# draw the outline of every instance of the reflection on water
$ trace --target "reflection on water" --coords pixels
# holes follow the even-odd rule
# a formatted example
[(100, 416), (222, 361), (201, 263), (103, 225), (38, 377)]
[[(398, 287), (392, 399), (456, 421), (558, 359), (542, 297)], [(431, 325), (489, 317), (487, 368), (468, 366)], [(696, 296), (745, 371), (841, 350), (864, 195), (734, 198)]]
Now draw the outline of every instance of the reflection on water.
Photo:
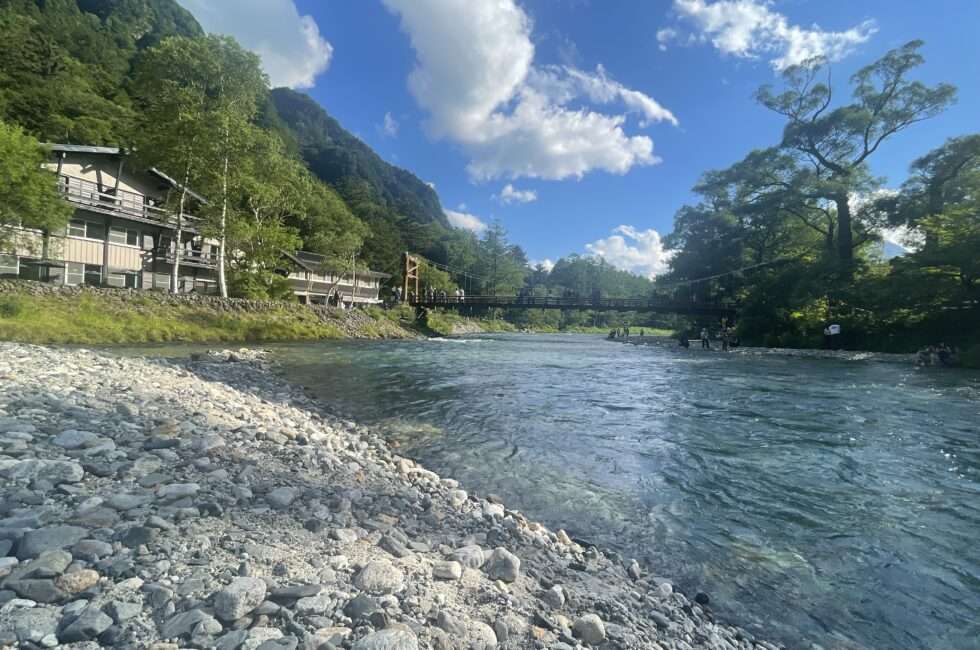
[(330, 404), (360, 419), (383, 424), (408, 455), (482, 493), (495, 493), (533, 517), (646, 561), (651, 570), (691, 589), (708, 591), (715, 609), (730, 619), (795, 647), (856, 648), (980, 648), (980, 378), (975, 373), (923, 370), (892, 364), (730, 356), (669, 348), (634, 348), (587, 336), (497, 336), (464, 341), (354, 342), (283, 346), (277, 352), (294, 378)]

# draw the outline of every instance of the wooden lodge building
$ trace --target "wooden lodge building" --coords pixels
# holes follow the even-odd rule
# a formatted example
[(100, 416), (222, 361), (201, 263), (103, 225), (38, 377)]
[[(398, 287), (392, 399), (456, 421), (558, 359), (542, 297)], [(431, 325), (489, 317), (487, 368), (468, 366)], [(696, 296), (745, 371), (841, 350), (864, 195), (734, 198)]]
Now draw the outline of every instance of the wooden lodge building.
[[(178, 292), (217, 293), (218, 243), (201, 235), (194, 212), (208, 202), (189, 188), (180, 241), (176, 242), (177, 216), (165, 206), (170, 195), (181, 190), (180, 183), (154, 167), (148, 170), (132, 170), (125, 151), (118, 148), (59, 144), (49, 146), (54, 157), (45, 166), (57, 176), (58, 187), (76, 210), (64, 232), (48, 233), (18, 227), (12, 238), (13, 249), (0, 250), (0, 277), (11, 277), (67, 285), (87, 285), (137, 289), (170, 290), (175, 253), (180, 246)], [(322, 258), (310, 252), (287, 256), (286, 273), (301, 303), (326, 303), (329, 296), (339, 293), (346, 305), (380, 303), (380, 281), (390, 276), (369, 271), (336, 275), (322, 272)]]

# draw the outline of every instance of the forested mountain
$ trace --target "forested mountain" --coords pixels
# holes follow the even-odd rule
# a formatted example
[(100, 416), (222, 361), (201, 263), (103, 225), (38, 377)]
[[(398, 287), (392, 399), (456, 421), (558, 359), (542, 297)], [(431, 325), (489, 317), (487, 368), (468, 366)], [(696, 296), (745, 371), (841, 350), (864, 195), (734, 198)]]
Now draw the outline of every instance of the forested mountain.
[(198, 37), (204, 33), (192, 15), (171, 0), (0, 0), (0, 119), (20, 125), (42, 140), (92, 144), (122, 144), (135, 117), (127, 82), (133, 65), (140, 52), (169, 36)]
[(295, 139), (304, 160), (312, 172), (323, 181), (341, 189), (360, 183), (366, 184), (379, 202), (386, 207), (418, 223), (436, 223), (449, 227), (435, 190), (410, 172), (387, 163), (367, 145), (346, 130), (315, 101), (308, 96), (285, 88), (276, 88), (269, 95), (282, 125), (286, 127)]

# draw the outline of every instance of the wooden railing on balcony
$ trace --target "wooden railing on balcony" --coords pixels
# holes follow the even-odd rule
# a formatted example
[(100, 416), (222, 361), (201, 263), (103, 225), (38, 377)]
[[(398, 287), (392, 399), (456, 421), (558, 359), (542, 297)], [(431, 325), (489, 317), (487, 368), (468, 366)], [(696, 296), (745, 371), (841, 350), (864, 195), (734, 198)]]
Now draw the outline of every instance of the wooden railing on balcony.
[[(162, 207), (149, 204), (143, 195), (125, 190), (113, 190), (105, 191), (96, 182), (72, 176), (61, 174), (59, 178), (59, 188), (68, 201), (87, 210), (104, 214), (172, 228), (177, 227), (177, 217), (170, 211)], [(184, 214), (183, 229), (195, 231), (200, 219), (190, 215)]]
[[(216, 268), (218, 264), (217, 251), (207, 251), (182, 249), (180, 259), (181, 265), (193, 266), (203, 268)], [(167, 248), (156, 248), (156, 254), (159, 259), (173, 264), (175, 257), (175, 252), (173, 247)]]

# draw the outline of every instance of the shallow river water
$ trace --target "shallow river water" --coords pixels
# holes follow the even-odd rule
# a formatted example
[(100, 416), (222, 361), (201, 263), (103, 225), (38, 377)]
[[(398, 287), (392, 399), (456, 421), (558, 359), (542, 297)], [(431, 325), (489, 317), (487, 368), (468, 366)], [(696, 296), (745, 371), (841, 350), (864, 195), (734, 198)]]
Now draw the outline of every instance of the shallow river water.
[(595, 337), (503, 335), (457, 340), (331, 343), (278, 346), (275, 352), (293, 380), (308, 386), (327, 404), (364, 422), (382, 424), (406, 454), (479, 493), (495, 493), (533, 518), (634, 558), (689, 592), (705, 591), (721, 617), (795, 648), (980, 648), (980, 372), (921, 369), (894, 363), (794, 359), (622, 345)]

